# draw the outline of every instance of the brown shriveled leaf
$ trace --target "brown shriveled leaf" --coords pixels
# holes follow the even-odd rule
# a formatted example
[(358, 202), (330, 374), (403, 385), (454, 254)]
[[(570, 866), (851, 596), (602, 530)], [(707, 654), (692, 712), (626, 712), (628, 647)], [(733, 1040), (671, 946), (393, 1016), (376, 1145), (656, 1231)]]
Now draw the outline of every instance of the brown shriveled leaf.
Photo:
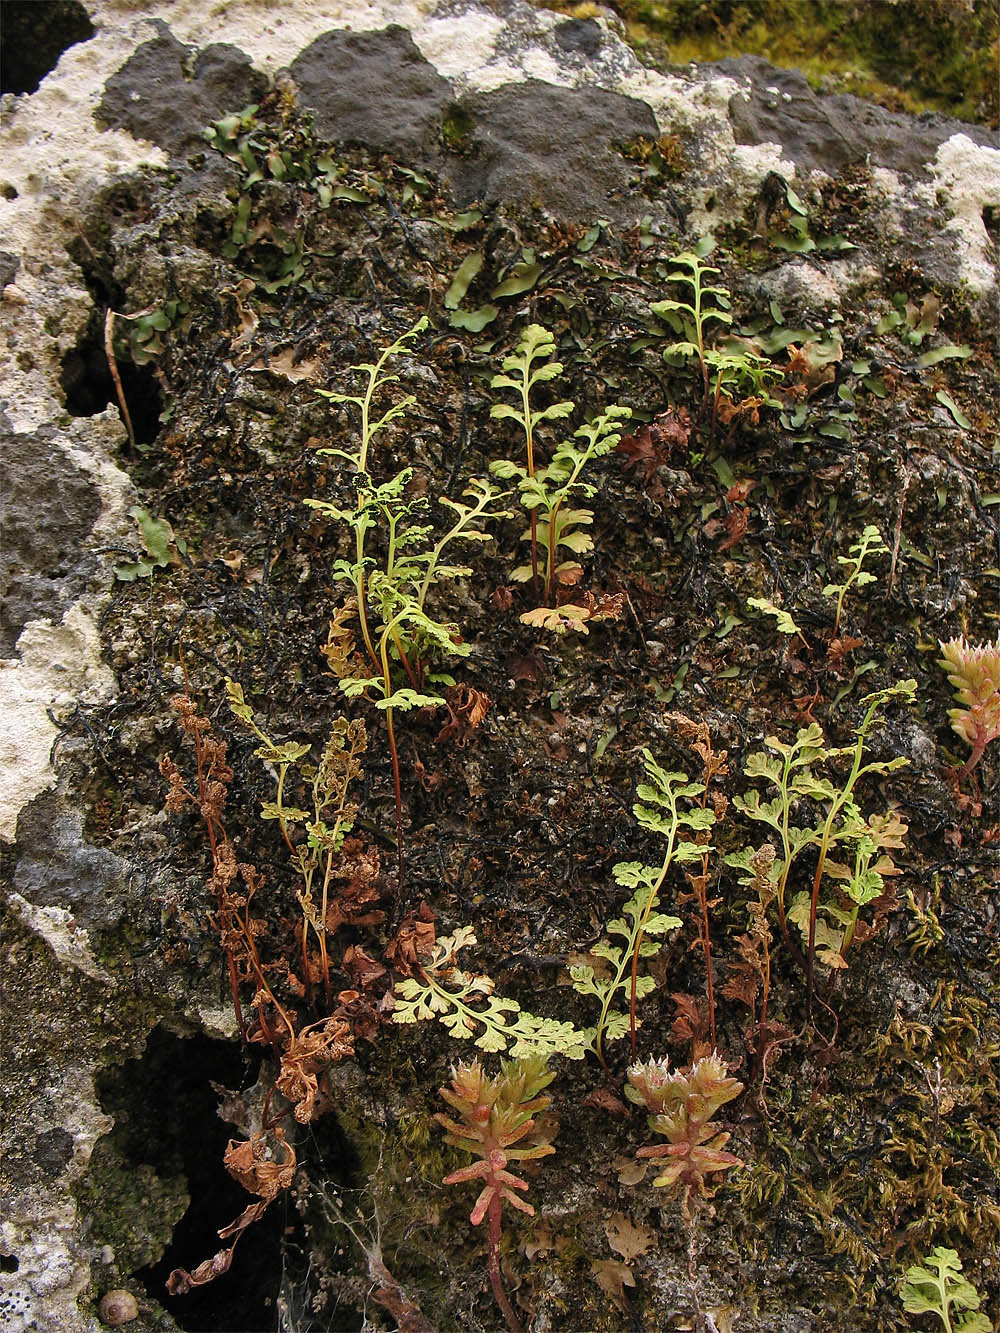
[(748, 508), (744, 505), (736, 505), (726, 515), (722, 522), (727, 534), (726, 538), (719, 543), (718, 550), (721, 552), (730, 550), (740, 542), (748, 530)]
[(436, 939), (435, 914), (426, 902), (422, 900), (415, 914), (410, 911), (403, 919), (394, 938), (388, 942), (384, 950), (384, 956), (396, 972), (405, 977), (412, 976), (412, 968), (431, 955)]
[[(693, 1052), (706, 1045), (709, 1030), (707, 1018), (702, 1012), (697, 1001), (688, 993), (672, 993), (671, 998), (675, 1004), (677, 1012), (670, 1031), (670, 1041), (675, 1043), (690, 1042)], [(699, 1057), (692, 1053), (692, 1062)]]
[(627, 1264), (616, 1260), (593, 1260), (591, 1264), (591, 1270), (595, 1279), (619, 1310), (627, 1312), (629, 1305), (624, 1287), (636, 1287), (635, 1277)]
[(353, 1036), (349, 1024), (335, 1015), (308, 1026), (293, 1036), (288, 1050), (282, 1055), (279, 1074), (275, 1081), (275, 1087), (293, 1106), (294, 1117), (300, 1123), (307, 1123), (314, 1118), (319, 1087), (319, 1077), (329, 1064), (354, 1054)]
[(296, 361), (297, 348), (293, 346), (284, 349), (261, 364), (251, 368), (260, 371), (269, 371), (294, 383), (307, 379), (318, 380), (322, 377), (320, 363), (314, 358), (303, 358)]
[(624, 1259), (627, 1263), (642, 1255), (656, 1243), (656, 1233), (651, 1229), (633, 1222), (621, 1212), (617, 1212), (605, 1220), (604, 1226), (610, 1248)]
[(640, 1160), (630, 1157), (619, 1156), (613, 1159), (612, 1166), (616, 1170), (619, 1182), (624, 1185), (633, 1186), (643, 1181), (648, 1173), (649, 1163), (644, 1160)]
[(537, 682), (545, 673), (544, 663), (539, 655), (535, 650), (523, 655), (518, 654), (512, 655), (505, 661), (505, 669), (509, 677), (516, 681), (522, 681)]
[(356, 643), (355, 633), (348, 623), (357, 619), (357, 599), (348, 599), (334, 614), (329, 624), (327, 643), (320, 649), (326, 659), (331, 673), (339, 680), (364, 677), (364, 664), (355, 653)]
[(615, 620), (620, 619), (623, 613), (625, 602), (625, 594), (621, 592), (617, 593), (596, 595), (588, 591), (582, 594), (579, 600), (589, 612), (590, 621)]
[(686, 450), (689, 444), (691, 429), (689, 416), (686, 409), (682, 408), (677, 411), (669, 410), (655, 418), (651, 423), (641, 426), (636, 433), (623, 435), (616, 449), (623, 454), (627, 460), (626, 466), (641, 473), (645, 481), (650, 481), (659, 467), (666, 463), (674, 450)]
[(598, 1087), (592, 1091), (581, 1101), (580, 1105), (591, 1109), (600, 1110), (613, 1115), (622, 1116), (628, 1114), (628, 1109), (612, 1088), (605, 1085)]
[(291, 1186), (296, 1165), (296, 1155), (292, 1146), (285, 1140), (284, 1131), (279, 1128), (274, 1131), (275, 1140), (283, 1155), (283, 1160), (278, 1161), (268, 1156), (269, 1148), (262, 1136), (255, 1136), (245, 1141), (230, 1140), (224, 1158), (224, 1165), (229, 1172), (244, 1188), (268, 1202), (274, 1199), (278, 1193)]
[(387, 971), (384, 965), (372, 958), (360, 946), (352, 945), (345, 950), (343, 958), (343, 967), (357, 987), (362, 991), (368, 990), (374, 982), (385, 976)]
[(486, 694), (468, 685), (461, 684), (445, 690), (448, 719), (435, 738), (437, 745), (449, 742), (461, 747), (467, 743), (472, 732), (480, 726), (492, 702)]
[(244, 1231), (261, 1217), (269, 1205), (269, 1201), (263, 1200), (247, 1207), (234, 1222), (223, 1228), (218, 1233), (220, 1240), (235, 1236), (232, 1246), (216, 1253), (213, 1257), (199, 1264), (193, 1272), (180, 1268), (173, 1270), (168, 1277), (165, 1285), (170, 1295), (184, 1295), (197, 1287), (205, 1285), (228, 1271), (231, 1265), (236, 1244)]

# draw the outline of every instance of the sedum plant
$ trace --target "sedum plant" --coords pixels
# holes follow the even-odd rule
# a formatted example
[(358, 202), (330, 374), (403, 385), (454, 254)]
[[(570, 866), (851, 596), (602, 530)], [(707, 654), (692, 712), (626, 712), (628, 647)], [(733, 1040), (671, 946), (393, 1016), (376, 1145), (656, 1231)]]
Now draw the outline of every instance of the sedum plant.
[(488, 1079), (478, 1061), (453, 1067), (451, 1085), (438, 1090), (459, 1118), (438, 1112), (434, 1118), (446, 1129), (446, 1141), (477, 1159), (443, 1178), (445, 1185), (482, 1181), (482, 1188), (469, 1218), (474, 1227), (488, 1221), (489, 1276), (494, 1296), (512, 1333), (520, 1333), (521, 1326), (503, 1286), (500, 1264), (503, 1202), (532, 1217), (535, 1211), (516, 1191), (527, 1191), (529, 1182), (507, 1170), (510, 1163), (538, 1159), (556, 1152), (551, 1143), (556, 1127), (553, 1122), (543, 1123), (534, 1118), (551, 1104), (551, 1098), (543, 1093), (554, 1077), (544, 1056), (536, 1054), (503, 1063), (500, 1075)]
[(957, 1315), (957, 1311), (979, 1312), (981, 1297), (972, 1284), (962, 1276), (962, 1264), (956, 1251), (938, 1245), (922, 1264), (909, 1267), (900, 1289), (905, 1312), (915, 1314), (935, 1314), (947, 1333), (993, 1333), (993, 1322), (983, 1313), (972, 1313)]
[(971, 753), (959, 776), (968, 775), (979, 763), (987, 744), (1000, 738), (1000, 635), (995, 644), (970, 644), (962, 637), (939, 643), (943, 657), (937, 663), (947, 674), (959, 706), (949, 711), (952, 728), (970, 747)]
[(684, 1217), (690, 1226), (696, 1201), (710, 1196), (707, 1179), (743, 1164), (739, 1158), (724, 1149), (731, 1135), (712, 1122), (720, 1108), (743, 1092), (743, 1083), (727, 1076), (726, 1065), (715, 1051), (696, 1062), (688, 1071), (671, 1072), (665, 1059), (633, 1064), (627, 1072), (626, 1097), (649, 1111), (649, 1127), (668, 1142), (638, 1149), (637, 1156), (662, 1163), (663, 1169), (653, 1182), (656, 1187), (680, 1187)]

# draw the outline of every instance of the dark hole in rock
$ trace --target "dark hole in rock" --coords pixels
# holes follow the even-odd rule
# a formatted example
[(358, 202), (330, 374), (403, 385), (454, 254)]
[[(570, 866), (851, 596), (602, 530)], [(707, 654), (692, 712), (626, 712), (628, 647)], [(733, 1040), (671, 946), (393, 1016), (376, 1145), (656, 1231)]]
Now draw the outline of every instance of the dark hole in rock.
[(281, 1198), (239, 1239), (230, 1271), (185, 1296), (170, 1297), (164, 1284), (173, 1267), (192, 1269), (231, 1243), (220, 1241), (217, 1231), (234, 1220), (253, 1199), (226, 1171), (222, 1160), (229, 1138), (240, 1138), (239, 1132), (217, 1114), (219, 1099), (212, 1082), (234, 1089), (248, 1087), (256, 1080), (258, 1061), (249, 1061), (241, 1045), (203, 1037), (181, 1038), (157, 1027), (149, 1037), (144, 1055), (107, 1071), (97, 1083), (102, 1108), (115, 1118), (117, 1150), (134, 1166), (151, 1166), (160, 1177), (186, 1176), (191, 1201), (160, 1261), (133, 1275), (170, 1312), (180, 1328), (196, 1333), (244, 1333), (276, 1327), (275, 1305), (282, 1269), (280, 1238), (285, 1226), (295, 1222)]
[[(78, 343), (65, 354), (62, 364), (61, 383), (66, 396), (66, 408), (73, 416), (92, 416), (103, 411), (111, 404), (118, 406), (118, 399), (104, 347), (103, 327), (96, 318), (91, 323)], [(118, 357), (118, 372), (138, 444), (152, 444), (159, 432), (163, 401), (160, 387), (150, 366), (137, 364)]]
[(19, 1261), (16, 1256), (7, 1254), (0, 1254), (0, 1272), (13, 1273), (18, 1271), (19, 1267)]
[(0, 48), (0, 92), (34, 93), (43, 79), (56, 65), (61, 55), (68, 47), (92, 37), (95, 31), (85, 8), (78, 0), (0, 0), (0, 30), (2, 37)]
[(1000, 248), (1000, 207), (994, 206), (986, 206), (983, 210), (982, 215), (983, 223), (994, 245)]

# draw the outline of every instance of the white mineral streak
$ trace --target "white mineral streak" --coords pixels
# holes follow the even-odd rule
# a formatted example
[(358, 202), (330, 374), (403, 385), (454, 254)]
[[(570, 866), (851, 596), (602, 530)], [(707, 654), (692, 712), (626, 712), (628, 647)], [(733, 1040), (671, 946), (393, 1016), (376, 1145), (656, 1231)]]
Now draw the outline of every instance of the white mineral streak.
[[(381, 3), (363, 3), (359, 0), (294, 0), (290, 3), (276, 3), (272, 0), (234, 0), (220, 4), (207, 4), (202, 0), (173, 0), (144, 7), (166, 22), (176, 40), (200, 47), (214, 43), (229, 43), (239, 48), (261, 69), (272, 75), (292, 62), (314, 39), (331, 29), (344, 28), (358, 31), (379, 30), (393, 23), (412, 30), (437, 7), (433, 0), (385, 0)], [(87, 7), (95, 26), (120, 28), (134, 20), (135, 6), (131, 0), (91, 0)]]
[[(505, 25), (500, 16), (480, 11), (473, 11), (464, 14), (430, 19), (420, 25), (413, 37), (425, 59), (435, 67), (439, 74), (455, 83), (457, 91), (485, 91), (518, 78), (515, 67), (496, 60), (496, 45)], [(491, 69), (503, 69), (503, 76), (496, 83), (486, 72)]]
[(15, 891), (8, 899), (8, 904), (24, 925), (47, 943), (60, 963), (80, 971), (93, 980), (111, 984), (113, 978), (94, 960), (88, 932), (77, 924), (71, 912), (58, 906), (40, 906), (30, 903)]
[(966, 134), (956, 134), (939, 146), (935, 161), (928, 166), (936, 180), (938, 190), (944, 193), (952, 216), (945, 227), (953, 237), (961, 275), (971, 289), (981, 295), (996, 293), (997, 273), (992, 257), (992, 244), (983, 219), (984, 208), (1000, 208), (1000, 150), (975, 144)]
[(0, 837), (13, 842), (19, 810), (55, 780), (49, 753), (58, 733), (48, 714), (72, 707), (75, 702), (97, 702), (110, 696), (114, 688), (114, 677), (100, 659), (100, 643), (96, 623), (82, 603), (74, 604), (57, 626), (46, 620), (29, 621), (18, 639), (19, 659), (0, 659)]
[[(83, 1316), (76, 1303), (89, 1282), (89, 1266), (79, 1255), (80, 1225), (75, 1202), (68, 1193), (48, 1197), (35, 1189), (7, 1199), (6, 1214), (0, 1222), (0, 1251), (18, 1259), (17, 1273), (0, 1273), (0, 1327), (7, 1333), (98, 1333), (101, 1327), (95, 1319)], [(42, 1133), (47, 1123), (66, 1131), (73, 1137), (73, 1159), (66, 1167), (66, 1175), (76, 1180), (88, 1164), (95, 1142), (113, 1128), (114, 1120), (99, 1110), (94, 1083), (89, 1069), (70, 1064), (61, 1071), (60, 1084), (47, 1090), (49, 1107), (35, 1128)]]

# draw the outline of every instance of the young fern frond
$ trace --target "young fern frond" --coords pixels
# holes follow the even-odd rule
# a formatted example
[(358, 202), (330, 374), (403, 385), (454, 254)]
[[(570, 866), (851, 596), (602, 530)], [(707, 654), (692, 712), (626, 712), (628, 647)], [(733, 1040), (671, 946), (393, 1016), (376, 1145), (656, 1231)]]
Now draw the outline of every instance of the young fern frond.
[(962, 1264), (956, 1251), (938, 1245), (921, 1265), (914, 1265), (907, 1269), (905, 1278), (900, 1288), (904, 1310), (908, 1313), (937, 1315), (946, 1333), (993, 1333), (993, 1324), (986, 1314), (970, 1313), (953, 1317), (957, 1311), (978, 1312), (983, 1299), (962, 1273)]
[[(521, 398), (519, 408), (503, 403), (493, 404), (490, 415), (493, 420), (512, 420), (520, 426), (525, 435), (526, 461), (525, 475), (530, 478), (535, 477), (535, 431), (541, 423), (570, 417), (575, 407), (574, 401), (559, 401), (541, 409), (534, 409), (531, 402), (532, 390), (538, 385), (556, 380), (564, 371), (562, 362), (550, 361), (536, 367), (535, 362), (555, 354), (555, 337), (540, 325), (532, 324), (525, 329), (516, 352), (502, 361), (502, 372), (491, 379), (491, 389), (510, 389)], [(538, 591), (537, 519), (532, 511), (530, 524), (531, 560), (528, 574)], [(516, 471), (500, 471), (503, 466), (516, 466), (504, 464), (493, 464), (491, 469), (499, 476), (514, 476)]]
[(837, 638), (845, 598), (851, 587), (863, 587), (876, 581), (876, 575), (863, 569), (865, 561), (876, 554), (887, 554), (890, 550), (884, 543), (876, 525), (866, 525), (859, 540), (850, 546), (848, 556), (838, 556), (836, 561), (846, 569), (847, 577), (842, 584), (830, 583), (823, 588), (823, 595), (837, 597), (833, 630), (833, 637)]
[(717, 268), (704, 264), (699, 256), (691, 252), (683, 252), (671, 261), (679, 267), (667, 275), (667, 281), (685, 284), (691, 290), (691, 300), (687, 302), (667, 299), (651, 304), (652, 312), (670, 324), (674, 331), (683, 335), (682, 340), (669, 345), (663, 351), (664, 360), (674, 361), (678, 358), (697, 357), (701, 369), (705, 404), (710, 399), (709, 371), (706, 353), (706, 328), (711, 321), (724, 325), (731, 325), (733, 316), (729, 313), (730, 294), (726, 288), (710, 285), (706, 278), (719, 272)]
[(491, 465), (491, 471), (502, 479), (517, 479), (522, 504), (531, 514), (531, 526), (522, 535), (522, 540), (532, 540), (534, 553), (533, 565), (516, 568), (512, 576), (519, 581), (526, 581), (538, 571), (537, 547), (542, 546), (544, 557), (544, 601), (551, 607), (557, 584), (574, 584), (582, 577), (583, 567), (575, 560), (559, 561), (560, 550), (564, 549), (576, 555), (586, 554), (593, 549), (592, 538), (580, 529), (592, 524), (593, 510), (564, 507), (569, 497), (579, 496), (589, 500), (596, 492), (596, 487), (582, 479), (581, 474), (594, 459), (607, 455), (621, 440), (621, 425), (631, 417), (631, 409), (616, 404), (609, 407), (594, 420), (581, 426), (572, 437), (557, 446), (550, 463), (532, 473), (509, 460), (501, 460)]
[[(407, 495), (414, 471), (406, 467), (384, 482), (376, 482), (368, 469), (373, 438), (412, 407), (417, 400), (410, 394), (373, 417), (373, 402), (381, 390), (399, 379), (386, 371), (387, 364), (429, 325), (424, 317), (372, 361), (353, 368), (368, 377), (364, 393), (348, 394), (320, 391), (330, 401), (354, 405), (360, 413), (360, 441), (354, 454), (337, 448), (317, 451), (345, 459), (352, 466), (356, 500), (353, 507), (313, 498), (304, 503), (326, 517), (348, 525), (354, 533), (354, 558), (334, 561), (333, 576), (349, 584), (370, 666), (362, 669), (347, 649), (351, 639), (342, 611), (331, 628), (331, 646), (328, 659), (347, 672), (339, 677), (341, 691), (350, 699), (376, 693), (375, 706), (384, 713), (393, 772), (400, 887), (404, 878), (402, 784), (393, 713), (445, 702), (441, 696), (424, 689), (425, 669), (434, 660), (469, 655), (455, 624), (436, 621), (425, 609), (430, 590), (446, 580), (459, 578), (470, 572), (468, 566), (444, 564), (441, 559), (451, 543), (490, 541), (483, 524), (509, 516), (500, 504), (505, 494), (488, 479), (473, 479), (464, 492), (472, 502), (440, 500), (456, 516), (450, 528), (434, 543), (433, 524), (425, 521), (430, 507), (426, 498)], [(384, 560), (379, 564), (367, 554), (368, 535), (376, 529), (384, 534)], [(409, 684), (398, 688), (393, 679), (392, 661), (401, 665)], [(448, 675), (437, 675), (438, 683), (455, 683)]]
[(351, 404), (360, 410), (360, 442), (357, 452), (352, 454), (336, 449), (320, 449), (317, 453), (341, 457), (353, 463), (357, 474), (365, 474), (368, 470), (368, 455), (375, 435), (408, 411), (417, 401), (412, 394), (389, 406), (377, 420), (372, 421), (372, 405), (376, 394), (387, 385), (398, 382), (399, 375), (385, 373), (385, 367), (393, 357), (410, 350), (407, 344), (424, 332), (430, 323), (426, 316), (420, 319), (405, 333), (384, 349), (376, 362), (358, 363), (351, 370), (367, 375), (367, 384), (363, 393), (354, 395), (319, 389), (315, 391), (332, 403)]
[[(336, 718), (318, 764), (303, 763), (313, 747), (301, 742), (274, 743), (258, 724), (239, 683), (227, 678), (225, 682), (229, 708), (263, 742), (253, 754), (277, 770), (275, 800), (262, 802), (260, 818), (277, 821), (293, 865), (303, 884), (296, 894), (303, 915), (302, 948), (305, 977), (310, 976), (307, 955), (309, 928), (316, 935), (327, 1004), (331, 995), (326, 923), (331, 883), (344, 841), (353, 826), (358, 809), (348, 801), (349, 787), (362, 773), (361, 757), (367, 748), (367, 736), (363, 721)], [(309, 794), (311, 810), (285, 804), (285, 793), (289, 772), (296, 766)]]
[[(593, 1048), (606, 1069), (605, 1043), (631, 1033), (633, 1059), (636, 1051), (637, 1001), (653, 989), (652, 978), (638, 976), (639, 960), (659, 951), (646, 936), (661, 936), (683, 924), (679, 918), (657, 912), (660, 892), (672, 865), (701, 860), (707, 844), (680, 837), (682, 831), (699, 835), (710, 829), (716, 818), (712, 810), (698, 806), (685, 809), (679, 804), (703, 795), (705, 784), (689, 781), (686, 773), (665, 771), (645, 748), (642, 752), (647, 783), (639, 784), (633, 810), (641, 827), (666, 839), (667, 844), (660, 865), (635, 862), (617, 862), (613, 871), (617, 884), (636, 890), (623, 909), (624, 916), (609, 923), (606, 931), (625, 940), (623, 945), (602, 940), (590, 953), (611, 963), (611, 977), (602, 979), (588, 963), (570, 969), (574, 988), (601, 1001), (601, 1009), (593, 1035)], [(628, 1015), (611, 1009), (617, 994), (628, 995)]]
[[(614, 866), (613, 875), (619, 885), (637, 889), (622, 909), (623, 915), (609, 922), (605, 928), (607, 937), (591, 948), (590, 955), (610, 963), (610, 976), (599, 976), (590, 964), (571, 965), (570, 974), (574, 989), (581, 994), (594, 996), (600, 1003), (601, 1009), (591, 1038), (594, 1050), (606, 1069), (605, 1043), (627, 1036), (630, 1030), (629, 1013), (611, 1008), (619, 995), (624, 1001), (629, 994), (632, 957), (646, 958), (658, 953), (662, 945), (657, 938), (682, 925), (681, 918), (650, 910), (660, 869), (634, 862)], [(643, 975), (636, 978), (635, 995), (637, 1002), (656, 988), (652, 977)], [(611, 937), (617, 937), (623, 943), (613, 943)], [(634, 1026), (641, 1027), (641, 1021), (636, 1017)]]
[(393, 1021), (404, 1025), (438, 1018), (454, 1038), (462, 1040), (474, 1039), (474, 1044), (485, 1052), (508, 1052), (512, 1057), (561, 1054), (571, 1059), (583, 1059), (588, 1048), (588, 1034), (558, 1020), (544, 1018), (522, 1011), (519, 1004), (511, 998), (494, 995), (494, 981), (488, 976), (466, 972), (455, 963), (458, 950), (477, 943), (473, 929), (464, 926), (451, 936), (437, 940), (430, 958), (419, 965), (420, 978), (409, 977), (396, 983)]
[[(887, 852), (900, 848), (907, 827), (891, 812), (864, 817), (853, 793), (864, 776), (887, 774), (909, 763), (905, 757), (865, 763), (865, 748), (878, 711), (894, 698), (913, 700), (917, 683), (910, 679), (865, 697), (866, 711), (850, 746), (827, 748), (822, 728), (816, 723), (800, 730), (791, 744), (769, 735), (764, 742), (770, 752), (750, 755), (744, 770), (748, 777), (765, 781), (777, 794), (765, 801), (757, 790), (735, 798), (735, 806), (752, 820), (766, 824), (777, 833), (780, 845), (771, 873), (779, 921), (785, 943), (807, 972), (809, 1001), (811, 1007), (815, 958), (833, 968), (841, 967), (857, 931), (861, 907), (883, 893), (885, 876), (897, 873)], [(811, 893), (801, 892), (789, 906), (786, 897), (792, 866), (807, 847), (817, 849)], [(837, 759), (851, 759), (849, 773), (840, 784), (813, 771), (815, 765)], [(841, 898), (822, 904), (824, 920), (819, 919), (821, 886), (827, 878), (836, 881)], [(796, 811), (808, 801), (818, 812), (814, 823), (792, 824)], [(832, 860), (831, 853), (841, 845), (853, 850), (853, 869)], [(798, 926), (806, 940), (806, 956), (791, 940), (788, 921)], [(749, 872), (749, 851), (727, 857), (727, 863)], [(752, 883), (748, 873), (741, 882)]]

